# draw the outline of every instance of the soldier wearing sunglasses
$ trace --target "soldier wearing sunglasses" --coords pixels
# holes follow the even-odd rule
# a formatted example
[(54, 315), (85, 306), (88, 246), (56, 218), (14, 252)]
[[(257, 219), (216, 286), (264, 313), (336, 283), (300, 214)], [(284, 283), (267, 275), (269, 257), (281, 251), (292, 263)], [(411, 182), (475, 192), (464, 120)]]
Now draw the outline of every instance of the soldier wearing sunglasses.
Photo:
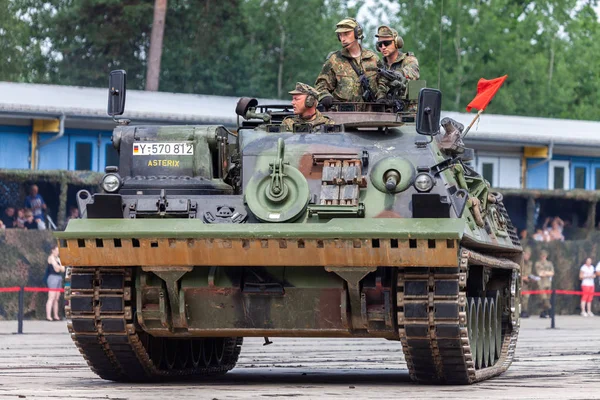
[[(404, 42), (396, 30), (384, 25), (378, 28), (376, 36), (378, 40), (376, 44), (377, 50), (383, 54), (383, 62), (385, 69), (401, 72), (406, 80), (418, 80), (420, 76), (418, 60), (413, 53), (405, 53), (401, 52)], [(377, 98), (380, 99), (384, 97), (389, 90), (389, 82), (380, 78), (378, 87)]]

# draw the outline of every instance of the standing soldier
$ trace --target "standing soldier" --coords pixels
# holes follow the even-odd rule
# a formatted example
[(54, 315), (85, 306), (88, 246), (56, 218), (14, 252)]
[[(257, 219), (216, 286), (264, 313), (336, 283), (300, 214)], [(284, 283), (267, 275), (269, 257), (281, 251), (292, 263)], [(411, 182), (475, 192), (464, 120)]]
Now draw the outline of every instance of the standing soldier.
[[(525, 247), (523, 255), (523, 267), (521, 271), (521, 287), (522, 291), (532, 290), (533, 286), (533, 279), (530, 279), (530, 275), (532, 274), (532, 270), (531, 251), (530, 247)], [(521, 294), (521, 318), (529, 318), (528, 310), (530, 294)]]
[(377, 70), (380, 65), (378, 56), (373, 52), (363, 48), (358, 41), (363, 39), (363, 29), (354, 18), (345, 18), (336, 25), (336, 33), (343, 49), (329, 54), (320, 74), (316, 80), (315, 86), (319, 94), (319, 102), (327, 109), (331, 107), (333, 101), (350, 102), (368, 102), (375, 101), (375, 95), (378, 89), (377, 80)]
[[(540, 278), (538, 285), (540, 290), (551, 290), (552, 278), (554, 275), (554, 268), (553, 263), (547, 260), (548, 253), (545, 249), (540, 252), (540, 259), (535, 264), (535, 269), (536, 273)], [(551, 306), (549, 301), (550, 295), (548, 294), (541, 294), (540, 297), (543, 302), (543, 310), (539, 317), (543, 318), (548, 318)]]
[[(418, 61), (413, 53), (404, 53), (399, 50), (403, 48), (404, 43), (402, 38), (395, 29), (393, 29), (388, 26), (383, 25), (378, 28), (376, 36), (378, 39), (376, 46), (378, 51), (382, 53), (383, 57), (383, 62), (385, 69), (399, 72), (404, 79), (403, 83), (405, 84), (406, 80), (418, 80), (420, 77), (420, 73)], [(380, 77), (378, 86), (377, 99), (379, 100), (384, 98), (391, 88), (390, 86), (391, 82)]]
[(295, 89), (289, 92), (292, 96), (292, 104), (295, 116), (291, 117), (287, 117), (281, 122), (284, 129), (288, 131), (294, 131), (294, 124), (309, 124), (312, 130), (321, 125), (333, 125), (335, 122), (328, 117), (323, 115), (316, 109), (317, 105), (317, 99), (318, 95), (315, 89), (308, 85), (300, 82), (297, 82)]

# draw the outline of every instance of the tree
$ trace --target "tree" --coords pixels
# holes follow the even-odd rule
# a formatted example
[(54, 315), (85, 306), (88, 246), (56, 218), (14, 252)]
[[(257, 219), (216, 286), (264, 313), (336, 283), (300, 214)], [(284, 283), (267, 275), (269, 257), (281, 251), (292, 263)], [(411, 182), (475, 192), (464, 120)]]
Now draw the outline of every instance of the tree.
[(151, 0), (54, 0), (50, 2), (43, 0), (14, 0), (19, 11), (28, 15), (31, 20), (32, 37), (39, 43), (43, 43), (47, 48), (39, 76), (44, 78), (35, 80), (70, 85), (92, 86), (101, 87), (106, 86), (109, 70), (121, 68), (127, 69), (132, 87), (140, 89), (144, 89), (145, 66), (153, 8)]
[(36, 55), (40, 55), (40, 50), (36, 50), (29, 39), (30, 33), (30, 28), (27, 22), (27, 16), (20, 12), (10, 0), (0, 0), (0, 10), (6, 10), (0, 14), (0, 55), (0, 80), (11, 81), (26, 81), (32, 76), (26, 72), (29, 65)]
[[(521, 0), (467, 1), (451, 1), (434, 0), (430, 2), (409, 1), (402, 4), (393, 23), (399, 26), (406, 43), (405, 48), (416, 53), (421, 65), (421, 77), (429, 82), (429, 86), (437, 86), (439, 72), (444, 109), (462, 111), (475, 94), (478, 78), (492, 78), (507, 74), (509, 78), (490, 106), (490, 113), (529, 115), (549, 117), (566, 117), (572, 113), (566, 112), (577, 99), (577, 79), (573, 79), (572, 64), (579, 64), (574, 58), (576, 52), (579, 59), (583, 54), (583, 47), (594, 47), (596, 42), (588, 41), (586, 45), (578, 45), (579, 36), (570, 33), (569, 29), (587, 32), (598, 32), (598, 20), (593, 10), (593, 2), (588, 2), (579, 13), (580, 2), (573, 0), (541, 0), (525, 2)], [(584, 14), (587, 18), (584, 26), (582, 21)]]
[(159, 86), (159, 81), (160, 67), (163, 44), (164, 29), (167, 7), (167, 0), (155, 0), (154, 13), (151, 36), (149, 54), (147, 66), (146, 85), (146, 90), (153, 91), (157, 91)]

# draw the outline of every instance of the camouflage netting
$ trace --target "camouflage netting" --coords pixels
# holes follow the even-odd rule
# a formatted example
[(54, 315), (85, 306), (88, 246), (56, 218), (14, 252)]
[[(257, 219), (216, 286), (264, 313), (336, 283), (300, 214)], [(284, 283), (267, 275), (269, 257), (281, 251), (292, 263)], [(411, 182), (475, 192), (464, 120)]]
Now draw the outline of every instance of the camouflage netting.
[[(54, 240), (50, 231), (32, 231), (16, 229), (8, 229), (0, 232), (0, 288), (18, 286), (47, 287), (43, 281), (49, 253)], [(45, 318), (45, 303), (48, 296), (44, 293), (25, 293), (25, 311), (30, 318)], [(0, 319), (16, 319), (18, 310), (18, 293), (0, 293)]]
[(76, 205), (75, 195), (78, 190), (85, 189), (95, 193), (102, 176), (101, 173), (86, 171), (46, 170), (37, 171), (31, 170), (7, 169), (0, 169), (0, 212), (8, 206), (23, 207), (25, 198), (28, 194), (29, 187), (33, 184), (38, 185), (40, 194), (48, 205), (48, 213), (59, 227), (66, 221), (68, 207)]
[[(561, 242), (557, 241), (553, 242), (540, 242), (530, 241), (522, 245), (529, 246), (532, 250), (532, 255), (531, 260), (535, 263), (539, 258), (539, 254), (541, 250), (547, 250), (549, 254), (548, 260), (554, 263), (555, 270), (555, 274), (552, 285), (553, 289), (570, 290), (580, 290), (579, 269), (585, 262), (586, 258), (591, 257), (595, 266), (600, 260), (600, 248), (598, 244), (600, 241), (600, 233), (592, 232), (587, 240), (577, 240)], [(557, 314), (570, 314), (579, 313), (580, 296), (571, 295), (557, 295), (556, 300), (556, 310)], [(530, 297), (530, 305), (529, 310), (531, 315), (538, 314), (541, 312), (539, 296), (534, 295)], [(600, 304), (598, 304), (598, 300), (594, 300), (593, 309), (594, 313), (600, 313)], [(596, 292), (600, 292), (600, 286), (596, 279)]]

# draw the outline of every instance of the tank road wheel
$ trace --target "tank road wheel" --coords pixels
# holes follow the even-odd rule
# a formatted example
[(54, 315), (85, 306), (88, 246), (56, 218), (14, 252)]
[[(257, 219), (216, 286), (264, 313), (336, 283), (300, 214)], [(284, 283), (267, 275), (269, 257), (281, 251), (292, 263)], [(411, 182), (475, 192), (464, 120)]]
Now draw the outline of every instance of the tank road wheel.
[(190, 358), (190, 350), (193, 339), (182, 340), (178, 340), (178, 344), (177, 357), (176, 362), (177, 360), (177, 369), (183, 369), (188, 367), (188, 363)]
[[(516, 301), (518, 294), (517, 286), (519, 265), (512, 261), (474, 252), (466, 249), (461, 249), (458, 267), (435, 268), (417, 267), (399, 268), (397, 274), (397, 320), (400, 339), (411, 379), (425, 383), (471, 384), (499, 375), (507, 369), (513, 359), (518, 331), (518, 316), (513, 308), (508, 306)], [(469, 272), (474, 279), (468, 279)], [(467, 292), (473, 296), (467, 298)]]
[(495, 336), (494, 340), (495, 344), (494, 361), (495, 361), (501, 357), (502, 349), (502, 305), (500, 299), (499, 291), (488, 291), (487, 296), (494, 301), (494, 311), (492, 317), (492, 322), (493, 326), (492, 331)]
[(226, 343), (224, 338), (216, 338), (214, 339), (213, 340), (214, 346), (214, 350), (213, 354), (214, 356), (214, 360), (213, 360), (215, 365), (220, 365), (223, 361), (225, 354), (225, 347)]
[(198, 368), (201, 364), (202, 359), (203, 341), (202, 339), (194, 339), (190, 341), (190, 347), (192, 366), (194, 368)]
[(489, 314), (490, 323), (489, 340), (490, 346), (489, 357), (487, 362), (488, 366), (492, 366), (496, 360), (496, 331), (497, 327), (496, 322), (497, 315), (495, 303), (494, 299), (488, 296)]
[(484, 322), (484, 312), (483, 303), (481, 298), (476, 298), (476, 308), (477, 330), (476, 349), (477, 357), (475, 361), (475, 368), (478, 369), (483, 368), (484, 348), (485, 327)]
[(482, 362), (482, 366), (485, 367), (491, 366), (490, 359), (490, 355), (492, 350), (491, 337), (491, 311), (490, 304), (487, 298), (483, 298), (483, 304), (482, 302), (484, 311), (483, 320), (484, 327), (483, 348), (484, 353)]
[(203, 364), (205, 367), (209, 367), (212, 363), (213, 351), (214, 350), (212, 340), (209, 338), (207, 338), (203, 340), (203, 349), (202, 358)]
[[(468, 298), (467, 319), (467, 324), (469, 343), (476, 343), (478, 334), (477, 313), (476, 301), (472, 298)], [(471, 351), (472, 359), (475, 361), (478, 355), (476, 346), (471, 346)]]
[(127, 382), (209, 377), (222, 375), (234, 368), (239, 356), (243, 339), (234, 337), (220, 338), (170, 338), (156, 337), (139, 330), (134, 321), (135, 307), (133, 280), (133, 268), (85, 268), (73, 267), (65, 280), (71, 284), (65, 295), (67, 302), (66, 313), (71, 337), (94, 372), (104, 379)]
[(164, 366), (169, 370), (174, 370), (177, 359), (177, 353), (178, 349), (177, 342), (172, 339), (167, 339), (163, 338), (164, 358), (163, 357), (164, 362)]

